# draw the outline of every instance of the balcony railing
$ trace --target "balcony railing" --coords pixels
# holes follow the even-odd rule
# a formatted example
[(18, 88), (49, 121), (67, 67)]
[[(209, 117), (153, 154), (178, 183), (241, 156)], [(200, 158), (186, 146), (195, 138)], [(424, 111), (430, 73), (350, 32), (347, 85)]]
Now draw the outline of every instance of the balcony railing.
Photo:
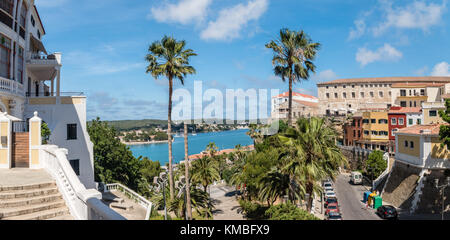
[[(53, 94), (50, 92), (37, 92), (39, 93), (33, 92), (28, 92), (27, 91), (26, 96), (31, 98), (38, 97), (40, 98), (45, 97), (53, 97), (57, 96), (57, 93), (55, 91)], [(60, 96), (67, 97), (85, 96), (83, 92), (60, 92)]]
[(51, 54), (47, 55), (42, 53), (38, 53), (28, 52), (27, 55), (27, 62), (33, 64), (52, 64), (50, 65), (58, 64), (58, 59), (56, 55), (57, 54)]
[(24, 86), (16, 81), (0, 77), (0, 91), (5, 92), (11, 93), (19, 95), (23, 95), (24, 93)]

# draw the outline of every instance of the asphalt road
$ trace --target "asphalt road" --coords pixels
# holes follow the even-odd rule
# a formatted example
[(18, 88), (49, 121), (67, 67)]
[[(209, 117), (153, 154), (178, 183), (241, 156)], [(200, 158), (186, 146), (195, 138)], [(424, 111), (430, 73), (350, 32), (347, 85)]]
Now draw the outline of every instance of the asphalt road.
[(335, 189), (338, 200), (340, 207), (341, 213), (344, 220), (381, 220), (381, 218), (376, 215), (374, 209), (366, 209), (365, 205), (362, 201), (363, 196), (363, 192), (366, 191), (366, 187), (359, 185), (351, 185), (349, 182), (349, 174), (342, 174), (337, 177), (335, 184)]

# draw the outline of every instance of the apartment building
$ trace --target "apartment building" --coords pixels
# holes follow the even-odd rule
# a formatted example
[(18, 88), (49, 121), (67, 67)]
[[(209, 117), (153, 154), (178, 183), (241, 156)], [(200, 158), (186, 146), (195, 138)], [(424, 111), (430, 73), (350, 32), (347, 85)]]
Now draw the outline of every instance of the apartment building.
[(389, 108), (390, 106), (419, 107), (422, 102), (427, 102), (440, 101), (445, 94), (450, 92), (450, 77), (384, 77), (380, 78), (368, 78), (340, 79), (328, 82), (318, 83), (319, 115), (344, 115), (356, 112), (364, 108)]
[[(295, 118), (316, 116), (318, 113), (318, 98), (309, 95), (293, 92), (292, 99), (293, 99), (292, 104), (292, 116), (295, 120)], [(272, 108), (271, 113), (271, 119), (288, 119), (289, 103), (289, 92), (286, 92), (279, 95), (272, 97), (271, 104)]]
[(360, 140), (362, 140), (363, 130), (362, 125), (363, 127), (363, 121), (362, 114), (360, 113), (356, 113), (356, 114), (352, 116), (352, 119), (350, 123), (346, 123), (344, 126), (344, 145), (349, 146), (356, 146), (356, 142)]
[(375, 109), (361, 109), (362, 113), (362, 128), (363, 132), (362, 136), (362, 140), (357, 141), (357, 145), (361, 147), (366, 149), (388, 151), (390, 144), (389, 138), (389, 134), (388, 113), (387, 109), (381, 108), (377, 108)]
[[(64, 148), (68, 149), (68, 159), (74, 170), (83, 184), (88, 188), (94, 187), (93, 145), (87, 132), (86, 123), (86, 97), (81, 93), (66, 93), (61, 91), (62, 54), (57, 52), (53, 53), (48, 53), (42, 41), (46, 33), (38, 12), (34, 4), (34, 0), (0, 0), (0, 111), (7, 113), (8, 118), (13, 120), (11, 130), (3, 130), (2, 136), (8, 136), (7, 131), (11, 131), (11, 145), (15, 145), (16, 137), (29, 131), (28, 120), (34, 116), (34, 112), (38, 112), (40, 118), (49, 126), (51, 133), (49, 143)], [(27, 168), (32, 167), (31, 159), (25, 158), (20, 159), (13, 148), (10, 154), (2, 155), (0, 162), (0, 168), (22, 167)], [(33, 164), (33, 167), (43, 167), (38, 164)], [(10, 140), (4, 139), (5, 143)]]

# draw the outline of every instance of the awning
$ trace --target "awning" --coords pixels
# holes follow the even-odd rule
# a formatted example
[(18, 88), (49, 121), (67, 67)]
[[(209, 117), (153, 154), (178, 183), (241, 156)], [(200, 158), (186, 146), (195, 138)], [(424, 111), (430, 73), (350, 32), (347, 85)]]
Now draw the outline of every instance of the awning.
[(45, 52), (43, 53), (47, 54), (47, 52), (42, 42), (34, 37), (31, 33), (30, 35), (31, 43), (34, 47), (35, 48), (39, 50), (40, 51)]

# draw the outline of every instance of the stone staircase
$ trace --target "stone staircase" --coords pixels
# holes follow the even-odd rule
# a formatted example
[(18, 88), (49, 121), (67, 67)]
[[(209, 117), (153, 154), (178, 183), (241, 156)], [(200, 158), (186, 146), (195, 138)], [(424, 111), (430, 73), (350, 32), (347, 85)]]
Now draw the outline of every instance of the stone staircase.
[(0, 220), (42, 220), (46, 219), (51, 220), (74, 220), (70, 213), (62, 196), (59, 192), (55, 181), (26, 185), (10, 186), (0, 186)]

